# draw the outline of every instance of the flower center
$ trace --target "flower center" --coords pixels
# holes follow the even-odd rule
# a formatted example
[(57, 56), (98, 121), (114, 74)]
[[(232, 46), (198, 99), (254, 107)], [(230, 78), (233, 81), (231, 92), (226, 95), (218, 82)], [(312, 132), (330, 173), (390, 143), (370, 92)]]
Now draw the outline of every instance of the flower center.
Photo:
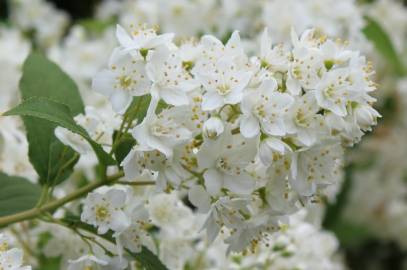
[(109, 216), (109, 212), (107, 208), (104, 206), (97, 206), (96, 208), (95, 215), (96, 213), (96, 218), (99, 220), (104, 220)]
[(133, 81), (131, 77), (129, 76), (123, 75), (119, 77), (119, 83), (121, 87), (121, 88), (126, 90), (130, 88), (133, 83)]
[(223, 84), (217, 87), (217, 92), (221, 95), (226, 95), (231, 92), (231, 88), (230, 86), (226, 84)]

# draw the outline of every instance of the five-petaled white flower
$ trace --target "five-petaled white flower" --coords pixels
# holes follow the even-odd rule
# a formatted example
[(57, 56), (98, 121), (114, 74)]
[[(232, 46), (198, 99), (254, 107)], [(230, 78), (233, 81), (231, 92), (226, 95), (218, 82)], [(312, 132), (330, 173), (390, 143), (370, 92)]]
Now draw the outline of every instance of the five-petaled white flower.
[(258, 135), (261, 131), (269, 135), (282, 136), (286, 134), (286, 130), (284, 122), (284, 116), (288, 111), (289, 108), (294, 101), (293, 97), (285, 93), (281, 93), (277, 91), (277, 82), (273, 79), (271, 80), (265, 80), (258, 89), (248, 91), (241, 103), (241, 109), (243, 114), (240, 125), (240, 130), (243, 136), (250, 138)]
[(81, 220), (96, 227), (99, 234), (104, 234), (110, 229), (116, 232), (124, 231), (130, 224), (129, 216), (125, 213), (125, 209), (127, 197), (126, 191), (122, 189), (103, 187), (88, 194), (88, 195), (84, 202), (83, 211), (81, 215)]

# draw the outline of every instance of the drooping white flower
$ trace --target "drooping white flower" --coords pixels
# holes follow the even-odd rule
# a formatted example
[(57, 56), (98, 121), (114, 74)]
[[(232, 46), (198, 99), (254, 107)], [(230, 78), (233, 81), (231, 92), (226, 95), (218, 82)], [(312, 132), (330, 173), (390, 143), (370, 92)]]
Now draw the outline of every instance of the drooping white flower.
[(147, 231), (149, 223), (149, 216), (147, 211), (144, 205), (144, 201), (139, 201), (133, 200), (131, 203), (133, 208), (131, 212), (131, 225), (127, 229), (122, 232), (120, 232), (115, 235), (119, 249), (126, 248), (133, 252), (137, 253), (141, 251), (143, 245), (153, 251), (155, 248), (155, 246), (152, 238)]
[(222, 188), (226, 188), (233, 192), (243, 194), (247, 194), (251, 192), (255, 185), (254, 179), (246, 172), (246, 168), (254, 158), (256, 151), (255, 139), (246, 140), (240, 134), (232, 135), (230, 130), (226, 130), (222, 135), (215, 140), (205, 140), (204, 144), (202, 145), (197, 157), (199, 167), (202, 169), (206, 169), (203, 176), (205, 180), (205, 185), (209, 194), (215, 195), (219, 193)]
[(294, 189), (302, 195), (309, 196), (315, 193), (317, 189), (338, 181), (337, 179), (341, 176), (339, 172), (342, 165), (342, 148), (338, 145), (332, 145), (334, 146), (318, 147), (300, 152), (295, 154), (294, 163), (292, 167), (292, 176), (291, 174), (290, 182)]

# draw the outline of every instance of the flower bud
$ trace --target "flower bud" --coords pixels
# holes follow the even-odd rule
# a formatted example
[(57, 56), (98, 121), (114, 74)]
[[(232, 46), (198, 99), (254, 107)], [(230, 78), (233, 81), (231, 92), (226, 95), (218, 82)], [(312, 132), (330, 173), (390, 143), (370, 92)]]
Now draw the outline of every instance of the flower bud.
[(363, 130), (371, 130), (371, 126), (377, 124), (377, 117), (381, 117), (381, 115), (374, 109), (371, 106), (367, 105), (360, 105), (356, 107), (354, 112), (357, 123), (361, 128)]
[(224, 129), (224, 125), (222, 121), (219, 117), (212, 117), (206, 121), (203, 126), (204, 134), (207, 138), (211, 139), (215, 139), (216, 138), (221, 134), (223, 133)]

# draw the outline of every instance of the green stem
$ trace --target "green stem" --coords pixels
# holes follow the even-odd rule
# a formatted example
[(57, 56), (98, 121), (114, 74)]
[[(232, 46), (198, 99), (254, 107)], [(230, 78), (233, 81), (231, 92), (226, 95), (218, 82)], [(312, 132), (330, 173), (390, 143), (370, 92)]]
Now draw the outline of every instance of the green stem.
[(3, 217), (0, 218), (0, 227), (2, 227), (18, 222), (35, 218), (45, 212), (50, 212), (57, 209), (65, 204), (81, 197), (85, 195), (95, 189), (101, 186), (112, 183), (119, 179), (124, 175), (122, 171), (118, 173), (113, 175), (107, 178), (103, 181), (99, 181), (93, 182), (60, 199), (50, 202), (38, 207), (15, 214)]
[(116, 183), (119, 184), (133, 186), (139, 186), (150, 185), (154, 185), (157, 183), (154, 181), (139, 181), (135, 182), (125, 181), (120, 181)]
[(39, 199), (36, 205), (36, 209), (37, 208), (43, 205), (46, 201), (48, 197), (49, 187), (48, 185), (44, 185), (42, 188), (41, 194)]

